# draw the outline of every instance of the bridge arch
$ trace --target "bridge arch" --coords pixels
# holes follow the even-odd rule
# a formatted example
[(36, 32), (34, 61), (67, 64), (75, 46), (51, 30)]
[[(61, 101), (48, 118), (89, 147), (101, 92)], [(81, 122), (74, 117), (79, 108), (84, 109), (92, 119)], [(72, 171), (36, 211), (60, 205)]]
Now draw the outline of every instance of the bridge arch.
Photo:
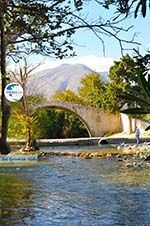
[(115, 114), (109, 113), (100, 109), (98, 109), (91, 107), (84, 106), (80, 104), (75, 104), (67, 102), (57, 101), (46, 101), (41, 103), (32, 105), (34, 110), (35, 110), (43, 108), (57, 108), (66, 110), (71, 112), (75, 114), (81, 121), (85, 126), (85, 127), (87, 130), (90, 137), (97, 137), (102, 136), (106, 133), (109, 132), (116, 133), (121, 131), (121, 119), (120, 114)]
[(89, 137), (92, 137), (92, 135), (89, 127), (86, 122), (78, 113), (71, 109), (66, 106), (62, 106), (62, 104), (60, 107), (60, 102), (58, 105), (58, 102), (51, 102), (51, 104), (47, 103), (49, 104), (44, 103), (46, 104), (38, 105), (34, 106), (34, 110), (36, 111), (36, 110), (45, 108), (60, 109), (65, 110), (71, 113), (72, 113), (79, 118), (79, 119), (83, 124), (84, 125), (86, 130), (87, 130)]

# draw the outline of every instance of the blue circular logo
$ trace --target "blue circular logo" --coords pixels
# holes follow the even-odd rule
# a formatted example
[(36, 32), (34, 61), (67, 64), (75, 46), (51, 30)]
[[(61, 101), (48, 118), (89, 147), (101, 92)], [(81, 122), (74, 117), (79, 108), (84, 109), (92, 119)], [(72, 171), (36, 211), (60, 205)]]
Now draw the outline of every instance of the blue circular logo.
[(5, 87), (4, 94), (7, 99), (8, 100), (12, 102), (15, 102), (20, 100), (23, 96), (23, 90), (22, 86), (18, 83), (10, 83)]

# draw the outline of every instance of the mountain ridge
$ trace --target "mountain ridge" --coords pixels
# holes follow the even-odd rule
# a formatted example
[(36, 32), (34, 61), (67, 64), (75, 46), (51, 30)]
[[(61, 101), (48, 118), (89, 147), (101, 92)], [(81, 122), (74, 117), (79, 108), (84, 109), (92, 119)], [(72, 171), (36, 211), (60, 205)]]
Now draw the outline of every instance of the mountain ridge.
[[(87, 66), (83, 64), (63, 64), (59, 66), (54, 68), (47, 69), (37, 72), (30, 77), (27, 84), (27, 94), (30, 95), (41, 95), (49, 99), (50, 98), (54, 95), (56, 91), (61, 90), (59, 91), (64, 91), (68, 89), (72, 90), (73, 92), (77, 93), (80, 86), (81, 86), (80, 82), (83, 77), (88, 73), (93, 72), (93, 70)], [(99, 72), (98, 74), (100, 75), (102, 79), (106, 82), (108, 81), (108, 73), (106, 72)]]

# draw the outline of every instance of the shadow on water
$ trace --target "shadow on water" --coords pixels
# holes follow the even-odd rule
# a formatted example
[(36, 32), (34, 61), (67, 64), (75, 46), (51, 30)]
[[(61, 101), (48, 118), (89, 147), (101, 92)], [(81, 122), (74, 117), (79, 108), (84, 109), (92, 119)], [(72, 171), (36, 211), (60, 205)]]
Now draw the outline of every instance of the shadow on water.
[[(29, 217), (31, 213), (28, 207), (29, 205), (30, 207), (33, 202), (32, 197), (33, 189), (32, 184), (29, 180), (19, 176), (16, 172), (20, 169), (15, 167), (11, 168), (7, 167), (8, 168), (0, 168), (0, 225), (3, 226), (13, 226), (28, 225), (26, 224), (25, 223), (25, 219)], [(33, 213), (32, 216), (34, 218)]]

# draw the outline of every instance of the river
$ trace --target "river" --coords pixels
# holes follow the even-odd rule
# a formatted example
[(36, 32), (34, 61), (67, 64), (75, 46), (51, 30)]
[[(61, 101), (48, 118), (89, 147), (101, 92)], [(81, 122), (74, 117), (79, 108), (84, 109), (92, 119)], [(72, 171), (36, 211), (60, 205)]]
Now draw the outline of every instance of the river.
[(5, 166), (1, 165), (0, 170), (0, 226), (150, 226), (150, 163), (145, 164), (140, 167), (132, 168), (127, 168), (123, 162), (119, 161), (115, 158), (95, 159), (89, 159), (67, 156), (49, 156), (43, 160), (31, 165), (9, 165)]

